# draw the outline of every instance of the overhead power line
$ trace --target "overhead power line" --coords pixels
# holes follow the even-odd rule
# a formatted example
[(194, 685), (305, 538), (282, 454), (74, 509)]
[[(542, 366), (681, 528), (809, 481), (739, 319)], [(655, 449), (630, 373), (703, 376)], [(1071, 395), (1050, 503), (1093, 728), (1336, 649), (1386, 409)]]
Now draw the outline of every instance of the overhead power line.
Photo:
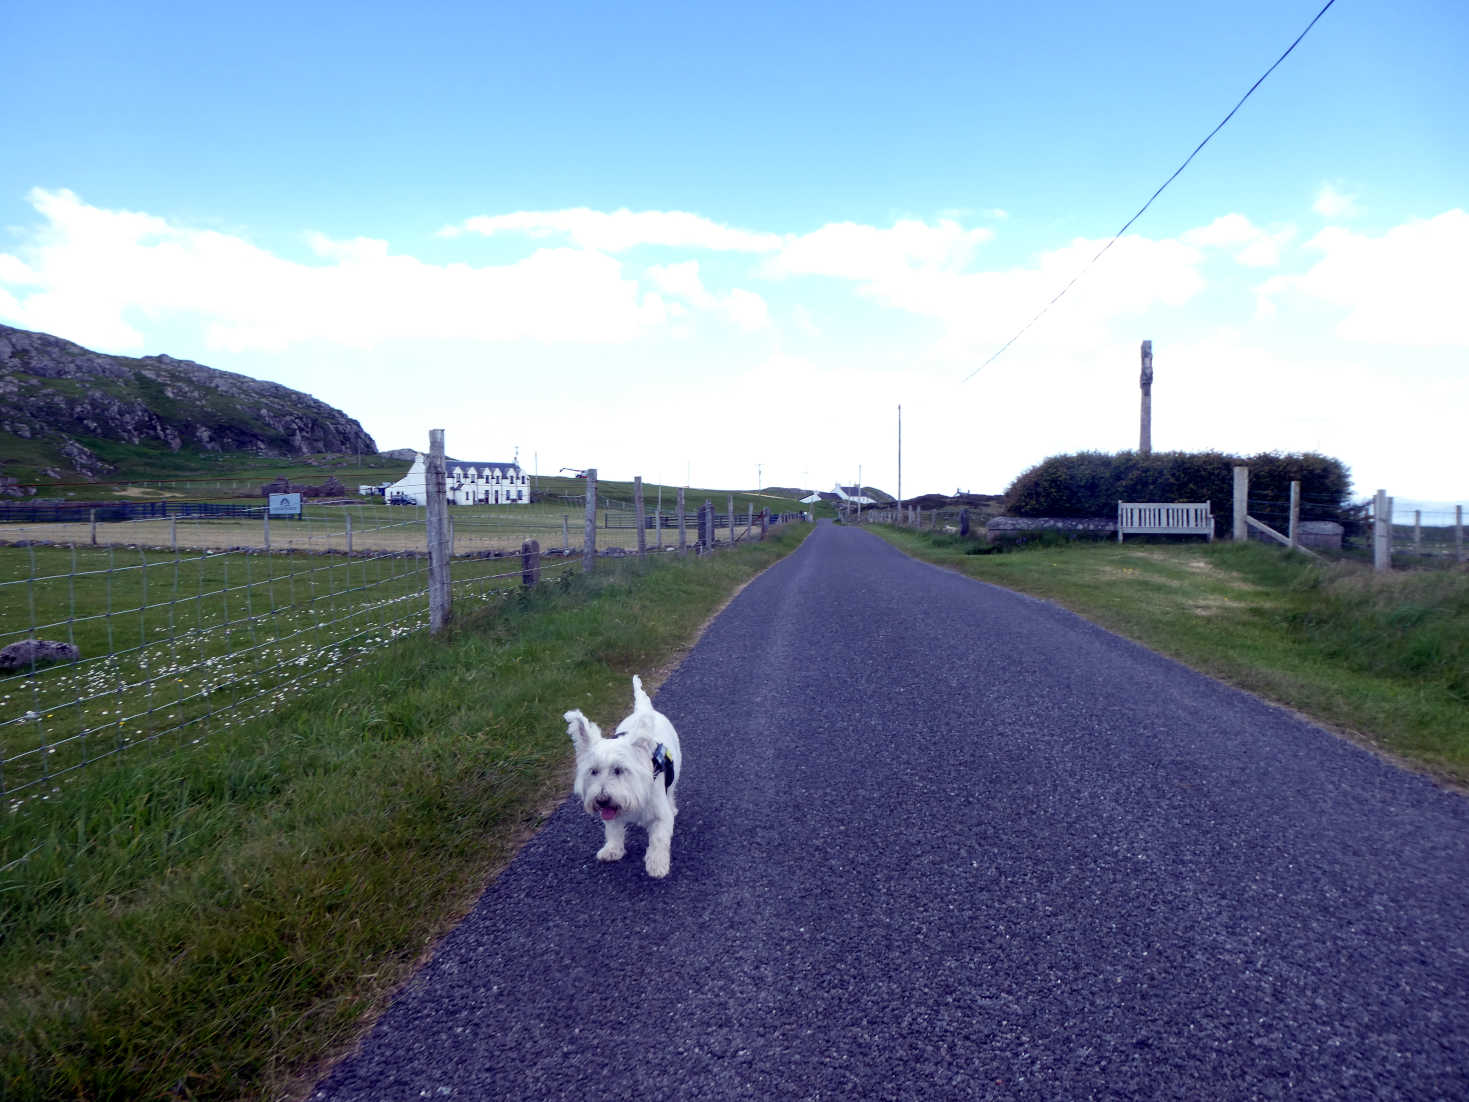
[(967, 375), (961, 382), (966, 382), (997, 359), (1078, 282), (1085, 274), (1141, 216), (1215, 135), (1230, 121), (1245, 102), (1274, 70), (1285, 60), (1336, 0), (1328, 0), (1305, 28), (1271, 66), (1256, 80), (1224, 118), (1208, 134), (1138, 210), (1097, 253), (1040, 311), (984, 362)]

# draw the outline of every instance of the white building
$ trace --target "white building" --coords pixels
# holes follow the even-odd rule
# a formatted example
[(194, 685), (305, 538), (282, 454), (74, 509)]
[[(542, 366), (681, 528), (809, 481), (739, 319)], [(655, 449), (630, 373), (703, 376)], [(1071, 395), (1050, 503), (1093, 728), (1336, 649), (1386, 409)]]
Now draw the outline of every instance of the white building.
[(869, 505), (876, 504), (876, 500), (861, 493), (861, 486), (844, 486), (837, 483), (834, 488), (834, 492), (840, 501), (846, 504), (861, 505)]
[[(476, 462), (446, 460), (446, 494), (448, 503), (464, 505), (481, 504), (528, 504), (530, 500), (529, 478), (516, 462)], [(389, 504), (426, 505), (426, 456), (418, 452), (410, 469), (403, 478), (385, 487), (384, 498)]]

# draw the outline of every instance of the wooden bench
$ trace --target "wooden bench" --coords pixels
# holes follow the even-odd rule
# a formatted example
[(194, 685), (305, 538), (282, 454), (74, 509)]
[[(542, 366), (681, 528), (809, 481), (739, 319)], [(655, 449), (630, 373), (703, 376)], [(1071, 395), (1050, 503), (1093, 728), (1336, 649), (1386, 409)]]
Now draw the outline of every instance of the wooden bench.
[(1167, 503), (1131, 503), (1118, 501), (1117, 539), (1121, 543), (1125, 534), (1203, 535), (1212, 543), (1214, 535), (1214, 521), (1211, 510), (1211, 502)]

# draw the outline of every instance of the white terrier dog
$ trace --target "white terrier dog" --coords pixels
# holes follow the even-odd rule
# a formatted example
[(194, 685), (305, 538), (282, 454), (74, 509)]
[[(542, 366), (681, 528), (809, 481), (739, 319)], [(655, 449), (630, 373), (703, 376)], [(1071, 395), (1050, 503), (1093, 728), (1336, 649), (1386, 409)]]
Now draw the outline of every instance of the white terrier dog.
[(644, 865), (648, 875), (661, 878), (669, 873), (671, 840), (676, 812), (675, 788), (682, 775), (683, 763), (676, 729), (666, 717), (655, 710), (637, 675), (632, 678), (635, 710), (619, 724), (613, 739), (604, 739), (598, 726), (576, 709), (563, 714), (577, 755), (574, 794), (582, 800), (585, 811), (603, 821), (606, 840), (596, 856), (601, 861), (615, 861), (624, 857), (626, 824), (630, 822), (644, 827), (649, 835)]

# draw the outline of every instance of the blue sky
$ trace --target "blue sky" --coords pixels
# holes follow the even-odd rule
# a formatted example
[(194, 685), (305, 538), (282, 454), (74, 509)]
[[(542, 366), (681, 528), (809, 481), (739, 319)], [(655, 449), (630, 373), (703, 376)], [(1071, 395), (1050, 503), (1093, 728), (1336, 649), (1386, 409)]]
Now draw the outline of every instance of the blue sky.
[(527, 469), (598, 466), (607, 476), (738, 487), (851, 481), (897, 490), (896, 406), (903, 404), (903, 491), (998, 490), (1051, 453), (1136, 447), (1138, 342), (1155, 342), (1154, 448), (1325, 451), (1351, 467), (1359, 495), (1383, 486), (1402, 500), (1465, 500), (1461, 439), (1469, 395), (1469, 310), (1465, 310), (1469, 8), (1460, 3), (1340, 1), (1118, 244), (1007, 353), (968, 377), (1090, 259), (1309, 22), (1322, 0), (1224, 3), (828, 4), (250, 5), (47, 3), (6, 10), (8, 130), (0, 160), (0, 320), (127, 355), (166, 353), (301, 388), (355, 415), (383, 448), (426, 445), (429, 428), (445, 427), (451, 455), (496, 460), (517, 448)]

